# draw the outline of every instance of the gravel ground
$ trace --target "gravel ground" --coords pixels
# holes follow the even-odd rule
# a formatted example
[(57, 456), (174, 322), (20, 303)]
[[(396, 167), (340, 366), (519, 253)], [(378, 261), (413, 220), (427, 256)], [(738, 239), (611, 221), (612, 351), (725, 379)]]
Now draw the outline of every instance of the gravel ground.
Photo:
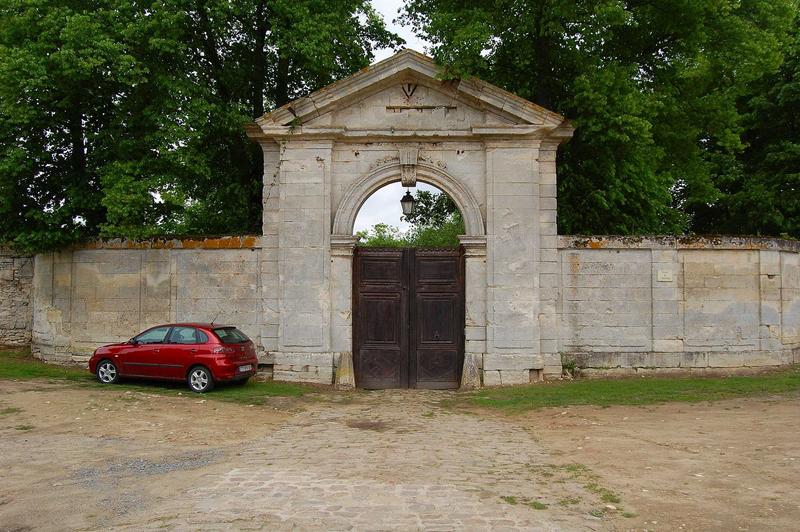
[(442, 409), (440, 401), (452, 392), (390, 391), (347, 394), (320, 394), (313, 398), (275, 400), (271, 406), (247, 406), (202, 399), (43, 383), (0, 381), (0, 530), (213, 529), (316, 530), (499, 530), (678, 530), (793, 529), (800, 518), (800, 437), (800, 400), (797, 396), (731, 400), (712, 404), (673, 404), (639, 407), (545, 409), (514, 417), (483, 411), (465, 412)]

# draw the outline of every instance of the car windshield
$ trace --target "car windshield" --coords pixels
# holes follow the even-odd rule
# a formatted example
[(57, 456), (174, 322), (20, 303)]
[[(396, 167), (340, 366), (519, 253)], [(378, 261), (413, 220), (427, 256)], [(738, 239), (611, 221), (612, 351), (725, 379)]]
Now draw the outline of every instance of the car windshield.
[(213, 331), (223, 343), (230, 344), (243, 343), (249, 341), (249, 338), (235, 327), (225, 327), (223, 328), (215, 328)]

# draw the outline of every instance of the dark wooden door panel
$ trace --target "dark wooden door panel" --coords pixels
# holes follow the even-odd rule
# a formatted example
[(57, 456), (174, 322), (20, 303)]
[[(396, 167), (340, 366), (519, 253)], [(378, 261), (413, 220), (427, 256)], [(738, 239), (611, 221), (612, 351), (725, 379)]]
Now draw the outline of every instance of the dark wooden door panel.
[(418, 347), (428, 344), (458, 346), (457, 318), (458, 312), (458, 296), (454, 294), (437, 294), (417, 293), (415, 302), (417, 309), (417, 336)]
[(356, 250), (354, 257), (354, 320), (354, 367), (357, 386), (368, 389), (403, 388), (408, 387), (408, 341), (407, 328), (408, 300), (406, 263), (407, 255), (404, 250)]
[(379, 349), (367, 347), (361, 347), (359, 355), (358, 385), (365, 389), (405, 388), (407, 380), (404, 369), (408, 364), (407, 354), (398, 349)]
[(459, 386), (463, 357), (464, 303), (462, 254), (454, 250), (417, 250), (412, 263), (412, 271), (411, 355), (411, 374), (409, 378), (411, 385), (417, 388), (440, 389), (455, 388)]
[(365, 293), (360, 295), (358, 302), (359, 313), (358, 317), (361, 334), (361, 344), (371, 346), (385, 344), (397, 346), (399, 350), (403, 324), (401, 315), (402, 307), (402, 293)]
[(463, 255), (455, 250), (365, 249), (356, 248), (353, 267), (354, 337), (354, 361), (357, 385), (367, 389), (409, 387), (438, 389), (457, 388), (460, 380), (464, 346), (464, 308)]
[(458, 349), (437, 349), (425, 348), (417, 350), (416, 379), (416, 387), (427, 389), (450, 389), (457, 388), (460, 380), (460, 365)]

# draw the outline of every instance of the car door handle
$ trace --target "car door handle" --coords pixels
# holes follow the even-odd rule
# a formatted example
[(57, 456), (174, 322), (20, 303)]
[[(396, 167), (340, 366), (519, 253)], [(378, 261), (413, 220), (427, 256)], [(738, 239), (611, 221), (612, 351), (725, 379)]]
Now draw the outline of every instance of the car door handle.
[(197, 349), (196, 348), (192, 348), (191, 350), (190, 348), (190, 352), (197, 352)]
[(152, 352), (156, 353), (160, 352), (160, 349), (157, 348), (152, 350), (154, 351)]

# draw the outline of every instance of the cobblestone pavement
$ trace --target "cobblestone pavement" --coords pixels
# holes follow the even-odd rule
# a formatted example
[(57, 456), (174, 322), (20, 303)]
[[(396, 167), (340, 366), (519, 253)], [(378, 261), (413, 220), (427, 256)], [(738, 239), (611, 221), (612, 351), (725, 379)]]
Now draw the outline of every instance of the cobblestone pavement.
[[(573, 488), (563, 480), (555, 493), (540, 473), (550, 460), (530, 433), (501, 420), (449, 412), (438, 405), (448, 392), (392, 391), (366, 393), (339, 403), (321, 402), (298, 414), (262, 440), (253, 442), (227, 462), (229, 469), (205, 475), (195, 488), (177, 497), (186, 501), (183, 508), (176, 508), (174, 502), (162, 513), (155, 507), (146, 526), (186, 529), (225, 527), (264, 529), (384, 530), (523, 529), (546, 530), (598, 528), (599, 523), (587, 515), (565, 511), (553, 500)], [(534, 500), (550, 508), (536, 510)], [(141, 528), (141, 521), (130, 528)]]

